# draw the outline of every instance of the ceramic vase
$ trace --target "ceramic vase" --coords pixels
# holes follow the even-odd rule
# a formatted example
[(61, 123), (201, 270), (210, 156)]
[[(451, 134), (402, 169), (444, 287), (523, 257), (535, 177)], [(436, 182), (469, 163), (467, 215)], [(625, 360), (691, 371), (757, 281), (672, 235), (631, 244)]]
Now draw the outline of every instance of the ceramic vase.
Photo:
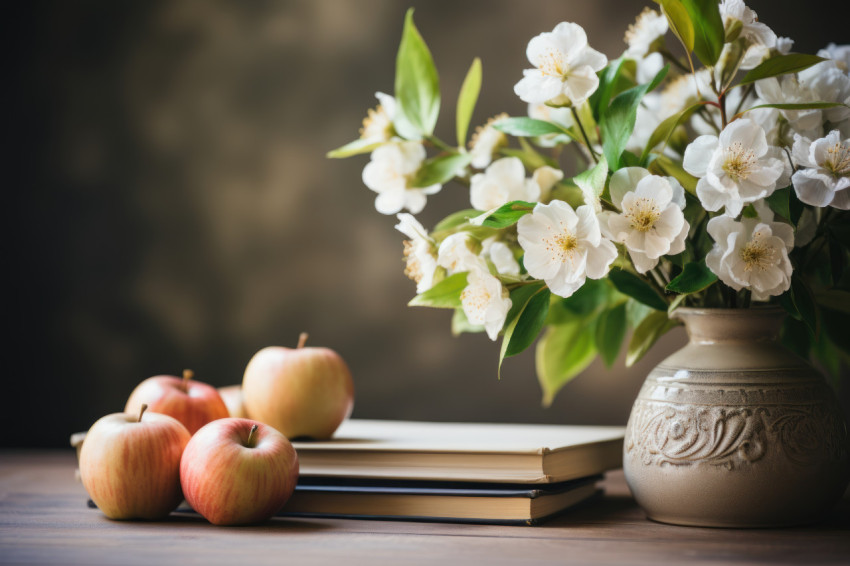
[(690, 343), (652, 369), (634, 404), (627, 427), (624, 448), (624, 471), (632, 494), (651, 520), (682, 525), (725, 527), (767, 527), (811, 523), (823, 517), (843, 493), (850, 476), (847, 424), (835, 394), (818, 371), (782, 347), (778, 338), (785, 311), (770, 307), (743, 309), (679, 309), (672, 315), (685, 323)]

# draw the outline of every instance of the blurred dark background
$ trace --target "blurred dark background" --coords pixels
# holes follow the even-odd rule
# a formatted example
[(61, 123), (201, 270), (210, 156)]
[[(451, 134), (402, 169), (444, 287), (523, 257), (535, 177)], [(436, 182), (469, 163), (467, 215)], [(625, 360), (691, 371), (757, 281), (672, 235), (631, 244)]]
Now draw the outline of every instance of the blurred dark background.
[[(648, 1), (594, 1), (425, 0), (169, 1), (62, 0), (13, 3), (6, 7), (5, 164), (8, 210), (7, 331), (2, 446), (64, 446), (72, 432), (87, 429), (100, 415), (121, 410), (134, 384), (151, 375), (194, 369), (198, 379), (219, 386), (239, 383), (247, 360), (263, 345), (294, 345), (300, 331), (310, 331), (312, 344), (333, 347), (348, 361), (356, 381), (355, 417), (435, 420), (623, 424), (646, 371), (685, 340), (676, 330), (645, 360), (627, 371), (620, 360), (610, 372), (597, 362), (562, 391), (551, 408), (542, 409), (530, 352), (505, 362), (500, 382), (495, 375), (499, 346), (482, 335), (450, 336), (448, 311), (406, 308), (415, 286), (402, 275), (402, 236), (392, 228), (396, 219), (375, 213), (372, 194), (359, 179), (368, 156), (339, 161), (326, 160), (325, 152), (355, 138), (366, 110), (375, 105), (374, 91), (393, 92), (394, 60), (406, 8), (416, 6), (416, 23), (432, 50), (441, 78), (443, 109), (437, 133), (453, 140), (453, 109), (463, 76), (474, 56), (482, 57), (485, 83), (472, 125), (502, 110), (518, 116), (527, 110), (511, 89), (527, 65), (524, 52), (529, 38), (567, 19), (585, 27), (592, 45), (614, 59), (624, 50), (623, 32)], [(767, 0), (749, 3), (778, 34), (795, 38), (795, 51), (814, 52), (829, 42), (849, 43), (845, 12), (820, 0), (786, 10)], [(427, 227), (448, 212), (468, 206), (468, 190), (447, 185), (420, 216)]]

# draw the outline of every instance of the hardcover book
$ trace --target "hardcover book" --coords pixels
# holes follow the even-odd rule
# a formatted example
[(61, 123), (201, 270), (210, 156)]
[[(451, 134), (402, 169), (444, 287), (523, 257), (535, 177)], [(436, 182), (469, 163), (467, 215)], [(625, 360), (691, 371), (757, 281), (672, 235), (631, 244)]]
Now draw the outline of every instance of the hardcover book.
[(299, 456), (302, 477), (321, 477), (535, 484), (559, 482), (595, 475), (621, 467), (624, 432), (622, 427), (504, 424), (439, 423), (350, 419), (343, 423), (330, 441), (293, 441)]
[(513, 524), (533, 525), (594, 496), (598, 491), (595, 484), (601, 475), (572, 481), (531, 486), (527, 484), (500, 484), (469, 482), (433, 482), (357, 480), (347, 480), (337, 483), (302, 477), (293, 495), (278, 516), (328, 517)]

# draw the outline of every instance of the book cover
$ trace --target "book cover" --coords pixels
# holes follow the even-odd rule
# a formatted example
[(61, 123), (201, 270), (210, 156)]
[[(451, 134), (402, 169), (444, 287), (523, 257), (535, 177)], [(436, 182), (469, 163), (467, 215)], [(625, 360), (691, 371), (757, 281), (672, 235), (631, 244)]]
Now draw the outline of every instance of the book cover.
[(332, 439), (324, 441), (297, 440), (293, 443), (299, 455), (302, 477), (328, 477), (505, 483), (552, 483), (590, 476), (621, 467), (624, 432), (623, 427), (460, 423), (438, 423), (350, 419), (342, 424)]
[(534, 525), (594, 496), (597, 492), (596, 483), (602, 476), (596, 476), (571, 481), (540, 485), (461, 482), (346, 480), (336, 483), (327, 478), (301, 478), (293, 495), (278, 516), (330, 517), (393, 520), (519, 524)]

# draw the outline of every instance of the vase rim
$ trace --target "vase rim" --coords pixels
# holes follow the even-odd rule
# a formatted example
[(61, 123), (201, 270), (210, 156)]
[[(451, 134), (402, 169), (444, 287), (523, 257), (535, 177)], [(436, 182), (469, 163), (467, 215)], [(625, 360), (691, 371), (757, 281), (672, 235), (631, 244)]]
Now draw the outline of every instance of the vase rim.
[(677, 313), (688, 315), (695, 314), (705, 314), (721, 316), (737, 316), (743, 314), (772, 315), (786, 312), (780, 305), (758, 305), (745, 308), (725, 308), (703, 307), (678, 307), (670, 313), (670, 318), (675, 318)]

